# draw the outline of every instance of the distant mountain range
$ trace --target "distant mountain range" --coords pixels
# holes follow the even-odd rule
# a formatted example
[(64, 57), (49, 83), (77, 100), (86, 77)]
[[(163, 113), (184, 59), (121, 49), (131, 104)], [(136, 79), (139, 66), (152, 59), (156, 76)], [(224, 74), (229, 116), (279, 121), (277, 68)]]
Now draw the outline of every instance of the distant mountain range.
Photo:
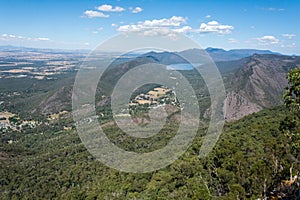
[[(217, 66), (222, 73), (227, 72), (231, 72), (230, 77), (226, 77), (230, 80), (226, 82), (227, 96), (225, 104), (226, 116), (226, 120), (234, 120), (239, 119), (246, 115), (259, 111), (263, 109), (281, 104), (283, 91), (287, 84), (286, 76), (287, 72), (293, 68), (300, 66), (300, 58), (296, 56), (287, 56), (267, 50), (244, 49), (227, 51), (222, 49), (209, 48), (205, 50), (214, 60)], [(150, 58), (157, 62), (164, 64), (183, 63), (187, 61), (182, 58), (184, 57), (197, 62), (201, 60), (201, 56), (205, 56), (204, 51), (199, 49), (192, 49), (175, 53), (164, 52), (160, 53), (152, 52), (140, 56)]]
[[(188, 62), (183, 58), (187, 58), (191, 61), (197, 63), (203, 58), (207, 58), (208, 54), (215, 62), (220, 71), (223, 75), (226, 88), (227, 95), (225, 103), (226, 117), (227, 120), (235, 120), (252, 113), (270, 107), (278, 105), (282, 103), (282, 93), (287, 84), (286, 76), (287, 72), (293, 68), (300, 66), (300, 57), (296, 56), (288, 56), (267, 50), (243, 49), (236, 49), (227, 51), (223, 49), (211, 48), (205, 50), (195, 49), (191, 49), (179, 52), (149, 52), (138, 56), (129, 60), (120, 61), (115, 63), (112, 68), (105, 73), (101, 83), (102, 86), (101, 91), (107, 94), (113, 89), (114, 83), (127, 71), (139, 65), (149, 63), (158, 63), (167, 65)], [(57, 88), (57, 92), (53, 92), (53, 97), (49, 96), (39, 104), (40, 109), (45, 113), (50, 113), (65, 109), (68, 105), (68, 99), (60, 102), (56, 99), (64, 99), (66, 94), (71, 97), (72, 83), (70, 82), (62, 88)], [(24, 47), (1, 46), (0, 49), (6, 51), (20, 50)], [(30, 48), (26, 48), (22, 50), (33, 51), (40, 51), (40, 49)]]
[(0, 46), (0, 51), (11, 52), (36, 52), (53, 53), (87, 53), (91, 50), (85, 49), (76, 49), (72, 50), (66, 49), (60, 49), (42, 48), (35, 48), (31, 47), (15, 46), (7, 45), (5, 46)]
[[(300, 57), (294, 56), (288, 56), (277, 54), (273, 54), (269, 51), (266, 51), (268, 54), (256, 54), (260, 52), (263, 53), (265, 51), (253, 50), (234, 50), (230, 51), (214, 50), (210, 49), (211, 53), (214, 52), (215, 58), (222, 53), (215, 53), (218, 52), (223, 52), (223, 55), (227, 54), (227, 61), (220, 61), (215, 63), (223, 75), (226, 73), (226, 79), (224, 79), (227, 95), (225, 102), (226, 119), (229, 121), (239, 119), (251, 113), (260, 111), (260, 110), (282, 104), (282, 97), (283, 91), (287, 84), (286, 76), (287, 72), (293, 68), (300, 66)], [(163, 52), (159, 53), (155, 52), (150, 52), (142, 55), (133, 60), (127, 61), (114, 66), (104, 74), (101, 84), (103, 86), (101, 90), (107, 94), (113, 89), (113, 86), (120, 77), (129, 70), (139, 65), (149, 63), (172, 64), (186, 62), (183, 58), (178, 55), (183, 54), (192, 58), (196, 55), (195, 52), (202, 51), (193, 49), (178, 53)], [(49, 98), (47, 101), (47, 105), (51, 105), (51, 99), (55, 102), (55, 98)], [(242, 58), (238, 60), (231, 60), (237, 58), (237, 56), (241, 56)], [(254, 52), (256, 53), (248, 57), (244, 57), (245, 56)], [(103, 104), (101, 101), (98, 105)], [(110, 101), (104, 100), (106, 103)]]
[(271, 50), (266, 50), (248, 49), (234, 49), (226, 51), (227, 50), (216, 48), (207, 48), (206, 51), (212, 57), (214, 61), (221, 61), (236, 60), (254, 55), (255, 54), (273, 54), (280, 55), (280, 53), (269, 51)]
[[(211, 58), (216, 62), (221, 61), (225, 61), (236, 60), (250, 56), (254, 54), (275, 54), (280, 55), (280, 53), (270, 51), (270, 50), (245, 49), (238, 49), (226, 50), (219, 48), (214, 48), (210, 47), (203, 50), (199, 49), (191, 49), (180, 52), (171, 53), (169, 52), (149, 52), (140, 56), (147, 56), (151, 57), (151, 56), (161, 63), (164, 64), (174, 63), (174, 61), (179, 62), (184, 62), (179, 56), (187, 57), (192, 60), (199, 60), (199, 55), (206, 56), (207, 52)], [(70, 52), (77, 53), (88, 53), (92, 50), (84, 49), (80, 49), (68, 50), (60, 49), (38, 48), (12, 46), (8, 45), (6, 46), (0, 46), (0, 51), (19, 52), (19, 51), (36, 52), (46, 52), (50, 53), (57, 52), (65, 53), (67, 52), (72, 53)], [(194, 58), (197, 57), (197, 59)]]
[(243, 49), (236, 49), (225, 51), (227, 50), (216, 48), (208, 48), (204, 50), (198, 49), (189, 49), (184, 51), (178, 52), (150, 52), (142, 55), (139, 57), (149, 57), (162, 64), (163, 64), (186, 63), (187, 61), (183, 58), (187, 58), (190, 62), (196, 63), (200, 63), (203, 60), (207, 60), (209, 55), (212, 60), (216, 62), (229, 61), (237, 60), (254, 55), (255, 54), (265, 54), (282, 55), (279, 53), (270, 51), (270, 50)]

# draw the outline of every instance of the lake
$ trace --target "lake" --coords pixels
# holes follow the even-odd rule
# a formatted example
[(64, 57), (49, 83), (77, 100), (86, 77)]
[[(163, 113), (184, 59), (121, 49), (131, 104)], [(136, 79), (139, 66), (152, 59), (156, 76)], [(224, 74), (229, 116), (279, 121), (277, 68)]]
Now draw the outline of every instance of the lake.
[(202, 64), (196, 63), (197, 64), (193, 63), (194, 64), (186, 63), (178, 63), (180, 64), (175, 64), (167, 65), (166, 68), (168, 70), (191, 70), (195, 67), (193, 66), (199, 66)]

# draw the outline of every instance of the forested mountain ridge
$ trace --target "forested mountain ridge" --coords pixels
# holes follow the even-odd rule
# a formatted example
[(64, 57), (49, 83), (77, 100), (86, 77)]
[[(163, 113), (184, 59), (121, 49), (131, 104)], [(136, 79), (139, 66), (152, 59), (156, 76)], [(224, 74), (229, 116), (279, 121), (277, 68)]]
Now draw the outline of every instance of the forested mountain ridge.
[[(256, 54), (239, 60), (222, 62), (217, 62), (216, 64), (224, 77), (224, 81), (227, 95), (225, 102), (226, 120), (236, 120), (254, 112), (257, 112), (265, 108), (268, 108), (282, 104), (282, 93), (287, 84), (286, 76), (288, 71), (300, 65), (300, 61), (299, 57), (293, 56), (286, 56), (269, 54), (263, 55)], [(156, 63), (164, 62), (169, 63), (171, 60), (168, 53), (161, 54), (151, 53), (151, 57), (148, 53), (145, 57), (141, 57), (131, 61), (120, 64), (108, 71), (100, 83), (102, 86), (102, 91), (108, 94), (111, 89), (113, 89), (111, 84), (115, 82), (119, 76), (125, 73), (132, 68), (142, 63), (147, 63), (151, 62)], [(176, 62), (180, 62), (176, 54), (170, 56), (176, 59)], [(105, 106), (109, 101), (105, 100), (101, 102), (106, 102)], [(199, 85), (195, 85), (195, 87), (199, 87)], [(65, 107), (67, 105), (60, 104)]]
[[(300, 121), (298, 116), (282, 106), (272, 107), (282, 103), (283, 88), (287, 85), (286, 74), (289, 70), (298, 66), (299, 57), (293, 56), (269, 55), (259, 55), (255, 55), (238, 60), (224, 61), (215, 63), (222, 71), (227, 92), (235, 92), (255, 105), (260, 106), (257, 113), (250, 114), (236, 121), (226, 123), (221, 136), (215, 147), (206, 158), (199, 158), (199, 150), (202, 144), (202, 138), (207, 128), (207, 124), (203, 121), (196, 137), (187, 152), (171, 165), (163, 169), (151, 173), (139, 174), (125, 173), (109, 168), (97, 160), (90, 154), (82, 143), (76, 131), (71, 115), (71, 103), (72, 87), (76, 73), (72, 71), (51, 76), (47, 79), (36, 79), (23, 77), (17, 78), (5, 77), (0, 79), (0, 104), (5, 112), (1, 114), (1, 123), (8, 124), (8, 128), (2, 129), (0, 148), (0, 199), (254, 199), (281, 196), (285, 195), (286, 199), (296, 199), (299, 186), (299, 139)], [(120, 130), (110, 121), (103, 126), (109, 139), (122, 149), (139, 152), (143, 150), (150, 150), (157, 149), (166, 145), (176, 132), (178, 123), (175, 118), (165, 127), (165, 131), (152, 138), (151, 143), (130, 137)], [(115, 81), (127, 71), (138, 65), (151, 62), (157, 63), (161, 60), (149, 55), (113, 65), (101, 81), (105, 88), (98, 87), (99, 93), (103, 92), (108, 95), (112, 88)], [(204, 89), (194, 87), (195, 91), (202, 99), (202, 109), (206, 110), (209, 106), (209, 97)], [(205, 86), (204, 82), (194, 75), (195, 70), (183, 70), (182, 74), (189, 78), (194, 86), (198, 84)], [(284, 96), (292, 106), (294, 102), (295, 90), (299, 86), (295, 84)], [(99, 96), (96, 106), (100, 108), (107, 108), (110, 100), (108, 96)], [(167, 61), (172, 59), (164, 58), (168, 53), (161, 58)]]
[[(257, 111), (274, 106), (280, 105), (282, 102), (281, 98), (284, 88), (287, 84), (286, 75), (289, 70), (298, 66), (300, 66), (300, 59), (296, 56), (286, 56), (274, 54), (254, 54), (254, 55), (237, 60), (217, 62), (215, 63), (223, 76), (227, 94), (225, 106), (227, 120), (235, 120)], [(120, 76), (136, 66), (141, 64), (150, 63), (166, 64), (187, 62), (181, 57), (174, 53), (164, 52), (162, 53), (150, 52), (129, 61), (115, 65), (104, 74), (99, 84), (98, 92), (103, 94), (108, 95), (113, 88), (113, 85)], [(44, 113), (58, 112), (60, 110), (70, 109), (70, 105), (67, 104), (71, 102), (72, 81), (70, 81), (56, 92), (49, 96), (39, 104), (39, 110), (44, 110)], [(63, 100), (56, 101), (56, 99), (62, 99), (62, 95), (70, 100), (68, 101)], [(199, 85), (195, 85), (197, 88), (206, 86)], [(192, 59), (194, 55), (189, 54)], [(192, 50), (194, 53), (196, 50)]]

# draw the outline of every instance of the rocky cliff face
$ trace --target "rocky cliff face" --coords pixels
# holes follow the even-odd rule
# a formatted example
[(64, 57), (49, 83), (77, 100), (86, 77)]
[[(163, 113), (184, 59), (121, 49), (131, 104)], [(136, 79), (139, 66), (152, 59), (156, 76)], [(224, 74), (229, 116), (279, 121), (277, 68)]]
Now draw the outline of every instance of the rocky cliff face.
[(289, 70), (298, 66), (300, 66), (299, 58), (291, 56), (269, 55), (259, 55), (255, 54), (249, 59), (247, 63), (237, 71), (231, 81), (227, 96), (225, 103), (226, 118), (228, 121), (239, 119), (247, 115), (261, 110), (264, 108), (278, 105), (282, 103), (282, 99), (281, 97), (284, 89), (287, 84), (286, 75)]

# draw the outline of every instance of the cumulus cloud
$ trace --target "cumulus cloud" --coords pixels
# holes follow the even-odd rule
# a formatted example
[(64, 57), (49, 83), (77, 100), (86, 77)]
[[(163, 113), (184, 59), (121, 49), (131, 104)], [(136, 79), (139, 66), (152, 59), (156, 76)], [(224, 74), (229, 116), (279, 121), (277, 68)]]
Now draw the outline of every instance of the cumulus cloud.
[(133, 13), (138, 13), (143, 11), (144, 10), (140, 7), (136, 7), (130, 11)]
[(211, 18), (211, 15), (206, 15), (205, 17), (206, 19)]
[(118, 29), (118, 31), (125, 32), (139, 32), (147, 30), (152, 30), (164, 28), (178, 27), (186, 23), (186, 21), (183, 17), (177, 16), (173, 16), (173, 17), (166, 19), (168, 18), (149, 20), (143, 21), (136, 24), (126, 25), (120, 26)]
[(183, 17), (179, 16), (173, 16), (170, 18), (157, 19), (141, 21), (135, 24), (132, 24), (119, 26), (117, 30), (124, 33), (138, 33), (142, 34), (146, 36), (153, 36), (158, 35), (169, 36), (173, 37), (177, 34), (182, 33), (201, 33), (199, 34), (207, 33), (230, 34), (233, 29), (233, 26), (220, 24), (219, 22), (215, 21), (208, 22), (208, 24), (202, 23), (198, 29), (194, 29), (190, 26), (187, 25), (187, 19)]
[(293, 39), (293, 37), (297, 36), (294, 34), (282, 34), (283, 37), (287, 37), (289, 39)]
[(262, 45), (267, 45), (278, 44), (279, 42), (279, 41), (275, 36), (267, 35), (268, 36), (263, 36), (259, 38), (254, 38)]
[(146, 36), (153, 36), (158, 35), (171, 36), (173, 37), (176, 32), (178, 33), (182, 33), (186, 31), (191, 29), (191, 27), (187, 26), (182, 27), (183, 24), (186, 24), (186, 19), (180, 16), (174, 16), (170, 18), (157, 19), (151, 20), (147, 20), (136, 23), (138, 24), (124, 25), (120, 26), (117, 30), (120, 32), (129, 33), (141, 33), (145, 35)]
[(84, 16), (90, 18), (107, 18), (110, 16), (108, 15), (107, 15), (101, 12), (91, 10), (87, 10), (84, 12)]
[(185, 33), (190, 31), (193, 29), (189, 26), (184, 26), (184, 27), (173, 29), (174, 32), (181, 33)]
[(125, 11), (125, 9), (119, 6), (112, 7), (114, 6), (108, 4), (104, 4), (102, 5), (97, 7), (97, 8), (99, 11), (108, 12), (121, 12)]
[(157, 20), (158, 19), (151, 20), (147, 20), (139, 24), (143, 24), (144, 26), (153, 27), (166, 27), (179, 26), (183, 24), (186, 24), (186, 19), (180, 16), (174, 16), (170, 18), (169, 19), (165, 18)]
[(201, 23), (201, 24), (199, 28), (200, 29), (196, 29), (195, 32), (204, 33), (211, 33), (226, 34), (230, 34), (234, 28), (233, 26), (229, 25), (225, 25), (218, 23), (220, 22), (215, 21), (211, 21), (207, 23)]

